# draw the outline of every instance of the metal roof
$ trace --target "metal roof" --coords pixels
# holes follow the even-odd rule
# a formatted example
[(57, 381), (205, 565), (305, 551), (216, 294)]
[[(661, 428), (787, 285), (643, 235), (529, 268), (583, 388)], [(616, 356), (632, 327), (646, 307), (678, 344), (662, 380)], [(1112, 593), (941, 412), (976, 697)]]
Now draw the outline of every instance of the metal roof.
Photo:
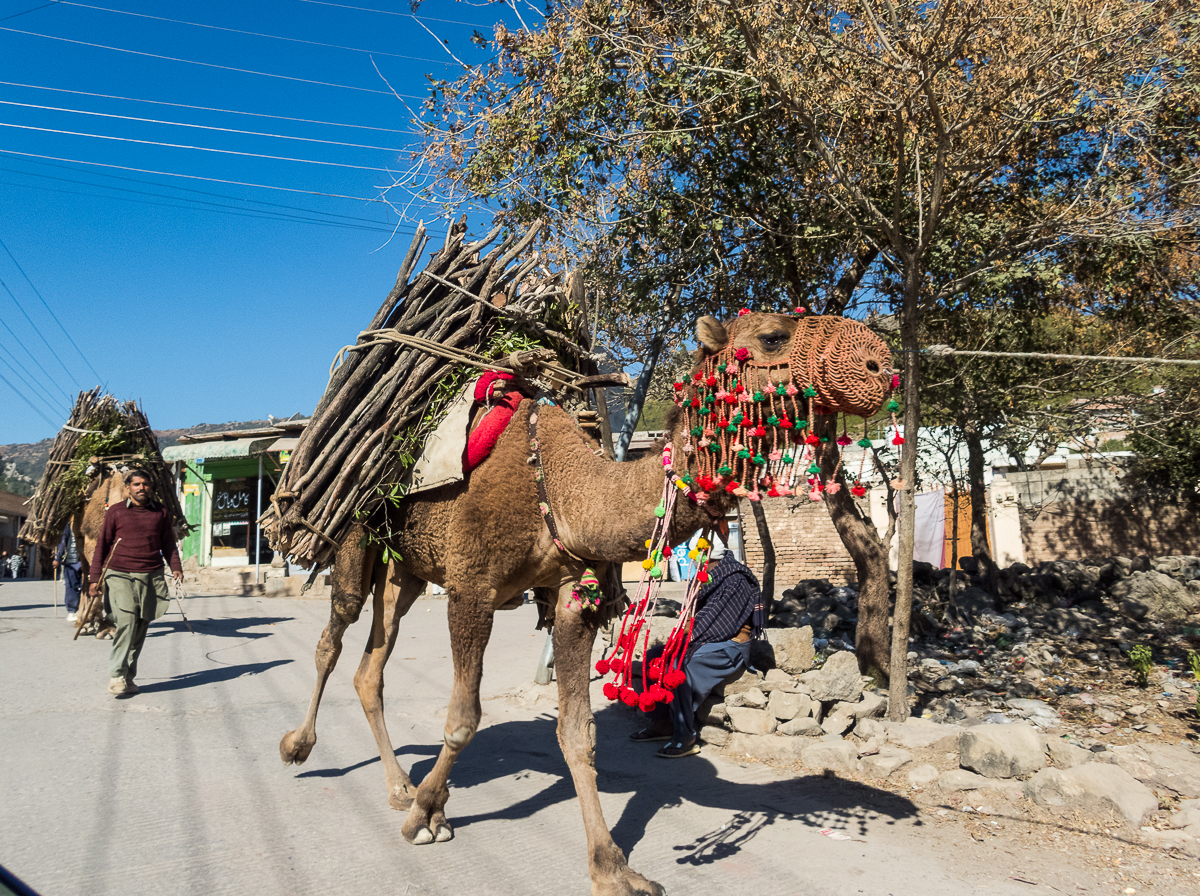
[(280, 438), (277, 434), (265, 437), (245, 438), (223, 441), (211, 441), (195, 443), (179, 444), (163, 449), (162, 454), (166, 462), (205, 460), (220, 458), (248, 457), (262, 454)]

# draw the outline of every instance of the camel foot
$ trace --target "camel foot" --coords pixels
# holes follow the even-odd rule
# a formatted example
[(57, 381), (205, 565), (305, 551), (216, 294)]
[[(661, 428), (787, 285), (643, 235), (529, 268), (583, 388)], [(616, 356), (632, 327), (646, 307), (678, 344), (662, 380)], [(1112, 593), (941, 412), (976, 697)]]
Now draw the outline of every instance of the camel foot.
[(284, 765), (297, 764), (303, 764), (311, 753), (316, 741), (316, 737), (306, 738), (300, 735), (298, 730), (293, 730), (285, 734), (280, 742), (280, 755)]
[(414, 818), (415, 811), (410, 811), (409, 817), (402, 828), (402, 834), (408, 842), (414, 845), (423, 845), (434, 842), (446, 842), (453, 839), (453, 831), (452, 827), (441, 811), (435, 812), (428, 820), (423, 820), (419, 815)]
[(388, 803), (391, 808), (404, 811), (410, 810), (415, 796), (415, 792), (408, 792), (401, 790), (390, 792)]
[(592, 890), (592, 896), (665, 896), (666, 892), (662, 886), (629, 869), (622, 874), (602, 880), (593, 881)]

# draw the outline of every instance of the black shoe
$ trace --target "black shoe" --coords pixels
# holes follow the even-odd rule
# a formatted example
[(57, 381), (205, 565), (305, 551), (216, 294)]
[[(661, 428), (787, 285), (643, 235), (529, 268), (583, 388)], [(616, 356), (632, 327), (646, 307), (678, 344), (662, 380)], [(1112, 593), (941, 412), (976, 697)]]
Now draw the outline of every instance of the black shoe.
[(645, 742), (670, 741), (673, 735), (668, 733), (666, 734), (659, 733), (652, 726), (638, 731), (630, 735), (630, 739), (635, 742)]
[(697, 741), (694, 739), (685, 745), (670, 743), (657, 751), (655, 755), (662, 758), (680, 758), (695, 755), (702, 751)]

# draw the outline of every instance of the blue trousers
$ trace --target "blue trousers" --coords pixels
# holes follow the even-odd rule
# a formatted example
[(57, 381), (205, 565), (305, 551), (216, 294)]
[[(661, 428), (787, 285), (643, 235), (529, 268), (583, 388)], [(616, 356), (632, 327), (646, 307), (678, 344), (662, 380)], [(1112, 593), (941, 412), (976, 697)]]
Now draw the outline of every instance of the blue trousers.
[(80, 598), (81, 572), (81, 563), (68, 564), (64, 563), (60, 565), (65, 591), (65, 604), (68, 612), (76, 612), (79, 606)]
[(669, 703), (660, 705), (648, 715), (655, 720), (669, 719), (673, 726), (672, 745), (681, 746), (691, 742), (697, 736), (696, 713), (713, 689), (749, 666), (750, 642), (727, 641), (700, 645), (696, 648), (685, 664), (686, 679), (675, 691), (674, 699)]

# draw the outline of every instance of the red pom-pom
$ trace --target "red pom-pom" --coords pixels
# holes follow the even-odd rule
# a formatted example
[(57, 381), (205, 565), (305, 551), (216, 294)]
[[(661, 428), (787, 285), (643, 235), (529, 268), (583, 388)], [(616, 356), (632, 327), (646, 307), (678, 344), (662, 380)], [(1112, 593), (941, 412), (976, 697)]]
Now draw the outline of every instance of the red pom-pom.
[(676, 382), (672, 384), (675, 391), (680, 391), (684, 388), (684, 384), (681, 382)]
[(667, 671), (664, 677), (664, 686), (673, 690), (686, 681), (686, 673), (679, 669), (674, 668)]
[(620, 700), (630, 707), (638, 705), (639, 695), (633, 688), (625, 687), (620, 690)]
[(725, 487), (725, 491), (729, 493), (733, 493), (737, 489), (741, 487), (739, 483), (736, 481), (731, 480)]
[(609, 660), (605, 658), (602, 658), (596, 662), (595, 667), (596, 671), (601, 675), (607, 674), (610, 670), (610, 665)]
[(660, 703), (669, 703), (673, 701), (674, 697), (674, 692), (665, 688), (662, 688), (662, 692), (658, 699)]
[(809, 445), (817, 445), (820, 440), (816, 435), (810, 433), (805, 439), (805, 443)]
[(603, 687), (603, 693), (606, 698), (613, 701), (617, 700), (619, 696), (619, 688), (615, 682), (608, 682)]
[(615, 674), (621, 674), (625, 669), (625, 664), (624, 660), (618, 657), (614, 657), (609, 662), (609, 671)]
[(693, 380), (697, 382), (701, 381), (703, 378), (703, 373), (700, 371), (695, 371), (692, 376)]
[(669, 558), (672, 554), (672, 550), (668, 545), (664, 545), (662, 549), (662, 553), (664, 557), (668, 557)]
[(715, 376), (709, 376), (705, 381), (706, 385), (710, 387), (715, 387), (717, 384), (717, 380)]
[(700, 571), (697, 575), (698, 582), (705, 583), (709, 581), (709, 576), (707, 571)]
[(893, 445), (900, 445), (904, 444), (904, 438), (898, 432), (891, 441)]
[(776, 487), (772, 486), (767, 493), (768, 497), (776, 497), (781, 496)]
[(744, 348), (738, 348), (735, 353), (735, 357), (739, 362), (747, 360), (750, 356), (749, 350), (743, 347)]
[(860, 484), (855, 484), (857, 485), (852, 486), (850, 490), (852, 494), (856, 497), (861, 497), (865, 496), (866, 492), (866, 488)]
[(778, 426), (785, 430), (790, 430), (793, 424), (788, 417), (785, 416), (780, 419)]
[(658, 657), (648, 663), (647, 672), (650, 679), (657, 682), (661, 677), (662, 671), (662, 657)]
[(656, 707), (656, 701), (648, 691), (642, 693), (638, 698), (638, 706), (641, 711), (647, 713), (652, 712)]
[(744, 417), (740, 424), (743, 428), (748, 428), (754, 425), (754, 423), (752, 419), (748, 417)]
[(690, 407), (695, 408), (700, 408), (700, 403), (699, 398), (694, 397), (690, 403)]

